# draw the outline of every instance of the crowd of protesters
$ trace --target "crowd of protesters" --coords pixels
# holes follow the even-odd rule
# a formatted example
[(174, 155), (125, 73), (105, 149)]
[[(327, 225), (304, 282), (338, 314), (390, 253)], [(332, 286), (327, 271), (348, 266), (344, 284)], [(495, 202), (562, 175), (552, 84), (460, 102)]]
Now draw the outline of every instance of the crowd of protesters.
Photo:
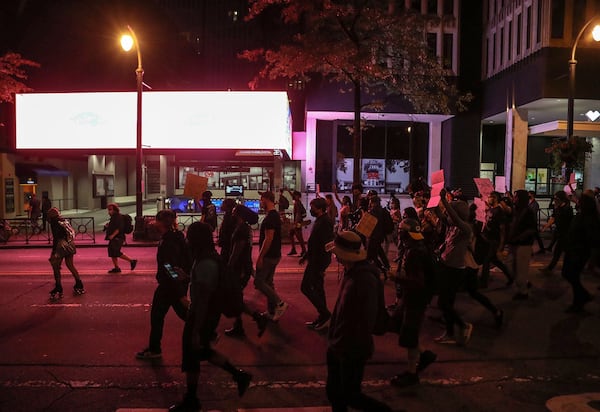
[[(361, 384), (366, 363), (375, 351), (373, 334), (396, 333), (399, 346), (406, 349), (407, 370), (390, 378), (390, 383), (398, 388), (419, 384), (419, 375), (438, 358), (420, 338), (427, 306), (436, 303), (442, 314), (445, 332), (433, 340), (436, 344), (467, 345), (475, 329), (455, 307), (457, 293), (462, 290), (490, 312), (497, 327), (503, 326), (504, 312), (481, 292), (489, 284), (491, 264), (495, 266), (506, 276), (506, 286), (514, 288), (513, 300), (528, 300), (531, 286), (528, 277), (534, 242), (538, 243), (538, 254), (553, 250), (552, 261), (542, 271), (549, 275), (563, 256), (562, 275), (572, 287), (573, 302), (565, 311), (579, 314), (593, 297), (580, 281), (587, 264), (596, 272), (600, 261), (600, 238), (599, 191), (585, 191), (579, 196), (560, 191), (553, 198), (554, 212), (542, 231), (554, 228), (552, 245), (545, 246), (540, 236), (537, 220), (538, 205), (533, 193), (522, 190), (511, 193), (491, 192), (484, 201), (486, 209), (479, 221), (475, 204), (470, 205), (460, 191), (440, 190), (440, 203), (428, 208), (429, 198), (427, 185), (421, 180), (412, 185), (413, 206), (401, 209), (399, 200), (393, 196), (384, 208), (376, 191), (364, 193), (360, 184), (352, 187), (352, 196), (340, 198), (337, 192), (313, 199), (309, 204), (310, 222), (299, 192), (290, 192), (292, 203), (281, 190), (278, 200), (272, 191), (261, 192), (261, 208), (266, 214), (261, 223), (257, 260), (252, 262), (252, 225), (258, 224), (258, 214), (228, 198), (222, 205), (223, 218), (215, 246), (216, 214), (209, 192), (205, 193), (205, 218), (189, 226), (186, 239), (178, 229), (175, 211), (163, 210), (156, 215), (156, 226), (162, 237), (157, 250), (157, 287), (152, 300), (148, 346), (135, 355), (140, 359), (161, 358), (161, 340), (165, 316), (171, 307), (185, 323), (182, 339), (182, 370), (186, 373), (187, 391), (182, 402), (171, 407), (170, 411), (198, 411), (201, 405), (196, 393), (199, 382), (200, 361), (208, 361), (230, 373), (241, 398), (249, 387), (252, 376), (232, 364), (211, 346), (217, 337), (216, 328), (222, 315), (233, 319), (233, 326), (225, 331), (226, 336), (243, 339), (247, 336), (242, 322), (244, 313), (256, 322), (259, 337), (285, 314), (289, 306), (276, 291), (275, 279), (282, 256), (282, 236), (289, 235), (292, 247), (288, 255), (298, 255), (296, 243), (300, 246), (299, 265), (305, 265), (300, 291), (314, 307), (316, 318), (305, 323), (309, 329), (328, 332), (326, 394), (334, 411), (345, 411), (349, 408), (368, 411), (389, 411), (387, 405), (361, 392)], [(73, 264), (73, 254), (64, 254), (61, 250), (68, 247), (70, 233), (57, 209), (49, 209), (48, 219), (55, 238), (51, 261), (56, 281), (55, 293), (62, 292), (60, 265), (64, 259), (76, 282), (75, 289), (83, 293), (83, 285)], [(133, 271), (136, 262), (120, 252), (121, 241), (113, 243), (124, 231), (117, 223), (118, 205), (109, 205), (112, 223), (108, 225), (109, 255), (118, 269), (117, 258), (128, 260)], [(338, 295), (332, 310), (328, 305), (324, 285), (325, 272), (331, 263), (333, 254), (343, 269)], [(253, 286), (266, 298), (266, 311), (251, 308), (242, 293), (253, 277)], [(389, 276), (394, 279), (396, 299), (386, 306), (382, 286)], [(288, 206), (294, 207), (289, 232), (282, 228)], [(393, 271), (389, 259), (390, 245), (396, 245), (396, 266)], [(312, 227), (306, 242), (301, 228), (311, 223)]]

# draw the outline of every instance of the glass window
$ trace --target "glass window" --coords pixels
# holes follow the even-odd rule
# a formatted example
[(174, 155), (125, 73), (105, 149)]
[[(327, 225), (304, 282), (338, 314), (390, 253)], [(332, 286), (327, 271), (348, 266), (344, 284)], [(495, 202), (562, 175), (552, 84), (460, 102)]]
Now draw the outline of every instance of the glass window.
[(453, 34), (449, 33), (445, 33), (443, 36), (443, 67), (446, 69), (452, 69), (453, 65)]
[(518, 56), (521, 54), (522, 40), (522, 15), (518, 13), (517, 18), (517, 34), (515, 39), (516, 43), (516, 56)]
[(497, 60), (496, 57), (497, 53), (496, 46), (496, 33), (494, 33), (493, 36), (493, 59), (492, 57), (493, 68), (496, 68), (496, 64)]
[(551, 13), (552, 11), (551, 21), (551, 37), (557, 39), (564, 38), (565, 7), (565, 0), (552, 0), (552, 6)]
[(512, 60), (513, 32), (513, 22), (509, 20), (508, 31), (507, 56), (507, 60), (510, 62)]
[(411, 0), (410, 4), (410, 8), (416, 11), (421, 12), (421, 0)]
[(542, 0), (538, 0), (537, 3), (537, 12), (536, 33), (536, 43), (540, 44), (541, 40), (542, 30)]
[(502, 27), (500, 31), (500, 36), (499, 55), (499, 63), (501, 67), (503, 65), (504, 53), (504, 27)]
[(431, 56), (436, 56), (437, 54), (437, 33), (427, 33), (427, 44), (429, 52), (430, 52)]
[(436, 0), (428, 0), (427, 3), (427, 14), (433, 15), (437, 15), (438, 13), (438, 1)]
[(443, 14), (446, 15), (453, 15), (454, 13), (454, 1), (452, 0), (444, 0), (443, 9)]

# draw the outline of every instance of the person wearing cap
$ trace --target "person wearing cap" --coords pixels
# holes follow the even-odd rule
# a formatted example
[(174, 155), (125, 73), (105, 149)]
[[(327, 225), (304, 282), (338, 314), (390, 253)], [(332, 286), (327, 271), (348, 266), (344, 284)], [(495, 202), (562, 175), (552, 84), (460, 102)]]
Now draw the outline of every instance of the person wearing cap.
[[(248, 222), (255, 222), (258, 218), (255, 212), (243, 205), (236, 205), (232, 212), (232, 218), (235, 225), (231, 239), (231, 252), (226, 262), (229, 270), (239, 287), (239, 297), (242, 301), (242, 312), (252, 317), (257, 324), (259, 338), (265, 332), (268, 322), (268, 318), (259, 312), (251, 310), (243, 298), (243, 292), (254, 272), (252, 258), (252, 230)], [(225, 335), (238, 338), (244, 338), (246, 335), (243, 325), (242, 315), (236, 318), (233, 326), (225, 331)]]
[(268, 305), (267, 315), (274, 321), (278, 321), (288, 308), (288, 304), (282, 300), (276, 292), (274, 286), (274, 276), (277, 266), (281, 259), (281, 221), (280, 216), (275, 207), (275, 194), (271, 191), (261, 192), (260, 197), (261, 208), (265, 211), (266, 215), (260, 226), (259, 245), (259, 254), (256, 263), (256, 270), (254, 284), (255, 288), (261, 292), (267, 299)]
[(336, 236), (334, 240), (327, 245), (327, 250), (335, 254), (338, 262), (345, 268), (337, 299), (331, 318), (328, 335), (326, 392), (333, 411), (346, 411), (349, 407), (364, 411), (392, 411), (387, 405), (362, 393), (361, 386), (366, 362), (374, 353), (373, 334), (378, 314), (379, 298), (378, 293), (380, 285), (378, 269), (367, 261), (367, 253), (362, 247), (362, 241), (358, 234), (350, 231), (345, 231)]
[[(446, 329), (445, 333), (435, 339), (435, 342), (445, 344), (459, 344), (466, 345), (470, 340), (473, 328), (472, 324), (464, 321), (457, 312), (454, 306), (457, 293), (465, 279), (467, 267), (478, 268), (470, 251), (473, 235), (472, 228), (468, 221), (469, 215), (469, 205), (463, 201), (448, 202), (446, 189), (440, 191), (441, 203), (446, 211), (447, 229), (440, 256), (442, 273), (440, 277), (438, 304), (443, 313)], [(455, 337), (455, 325), (460, 329), (459, 335)]]
[(60, 243), (72, 241), (73, 230), (69, 223), (61, 216), (58, 208), (54, 207), (48, 210), (48, 220), (52, 235), (53, 240), (51, 253), (49, 261), (52, 267), (55, 281), (55, 287), (50, 291), (51, 299), (57, 299), (62, 297), (63, 289), (61, 279), (61, 266), (63, 258), (67, 267), (75, 280), (75, 284), (73, 290), (75, 295), (80, 295), (85, 293), (84, 287), (78, 272), (74, 264), (74, 258), (75, 250), (71, 253), (66, 254), (56, 253)]
[(200, 218), (200, 222), (206, 223), (210, 226), (213, 232), (217, 229), (217, 213), (216, 206), (212, 202), (212, 195), (213, 195), (211, 191), (205, 191), (202, 195), (201, 220)]
[(419, 337), (427, 305), (432, 295), (433, 262), (421, 231), (420, 223), (414, 219), (407, 218), (400, 222), (399, 227), (405, 248), (402, 261), (397, 270), (396, 281), (402, 291), (402, 297), (393, 314), (392, 318), (398, 320), (399, 346), (406, 348), (408, 361), (408, 370), (391, 378), (392, 386), (405, 387), (420, 383), (418, 373), (424, 370), (437, 359), (437, 355), (432, 351), (420, 349)]
[(301, 194), (299, 191), (290, 192), (293, 200), (293, 224), (289, 234), (291, 241), (291, 249), (287, 256), (292, 256), (297, 254), (295, 246), (297, 238), (301, 248), (301, 258), (306, 254), (306, 244), (303, 235), (303, 223), (306, 216), (306, 210), (301, 200)]
[(306, 326), (319, 332), (329, 326), (331, 314), (327, 307), (325, 290), (324, 289), (324, 280), (325, 272), (331, 261), (331, 253), (327, 251), (325, 247), (333, 238), (333, 224), (327, 214), (327, 201), (323, 198), (315, 198), (310, 203), (310, 215), (316, 218), (308, 242), (308, 247), (306, 255), (300, 259), (300, 264), (308, 261), (303, 277), (301, 285), (301, 291), (308, 299), (318, 312), (318, 316), (314, 321), (306, 323)]

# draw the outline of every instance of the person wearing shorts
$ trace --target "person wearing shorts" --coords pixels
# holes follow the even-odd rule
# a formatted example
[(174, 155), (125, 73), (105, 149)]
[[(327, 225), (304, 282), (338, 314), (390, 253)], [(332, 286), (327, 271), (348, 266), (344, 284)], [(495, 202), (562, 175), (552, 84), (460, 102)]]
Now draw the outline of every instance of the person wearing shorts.
[(137, 264), (137, 260), (131, 258), (123, 253), (121, 249), (125, 240), (124, 224), (124, 220), (120, 212), (120, 208), (115, 202), (106, 206), (110, 217), (110, 220), (106, 228), (106, 240), (108, 240), (108, 255), (111, 259), (114, 267), (107, 272), (110, 273), (120, 273), (121, 269), (118, 263), (118, 259), (122, 259), (129, 262), (131, 270), (133, 271)]

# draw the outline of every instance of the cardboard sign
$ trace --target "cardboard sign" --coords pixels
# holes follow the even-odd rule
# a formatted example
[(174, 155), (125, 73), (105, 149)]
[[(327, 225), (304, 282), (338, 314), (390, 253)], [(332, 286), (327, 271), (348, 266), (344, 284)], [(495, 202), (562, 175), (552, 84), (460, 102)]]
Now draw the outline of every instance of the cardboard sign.
[(503, 194), (507, 191), (506, 180), (505, 176), (496, 176), (495, 179), (495, 190)]
[(492, 181), (488, 178), (473, 178), (474, 182), (482, 198), (484, 199), (488, 197), (490, 193), (494, 192), (494, 187)]
[(208, 178), (200, 176), (193, 174), (187, 174), (183, 194), (184, 196), (193, 198), (197, 200), (201, 198), (203, 192), (207, 190), (208, 184)]
[(441, 200), (440, 193), (443, 188), (444, 190), (444, 181), (445, 181), (443, 169), (432, 173), (431, 178), (432, 185), (431, 192), (431, 196), (429, 201), (426, 208), (433, 208), (438, 206)]
[[(474, 198), (474, 203), (477, 207), (476, 212), (476, 220), (480, 222), (485, 223), (486, 219), (486, 203), (480, 198)], [(490, 183), (491, 185), (491, 180)]]
[(370, 237), (377, 224), (378, 219), (370, 213), (366, 212), (362, 216), (359, 222), (356, 226), (356, 230), (363, 235), (368, 238)]

